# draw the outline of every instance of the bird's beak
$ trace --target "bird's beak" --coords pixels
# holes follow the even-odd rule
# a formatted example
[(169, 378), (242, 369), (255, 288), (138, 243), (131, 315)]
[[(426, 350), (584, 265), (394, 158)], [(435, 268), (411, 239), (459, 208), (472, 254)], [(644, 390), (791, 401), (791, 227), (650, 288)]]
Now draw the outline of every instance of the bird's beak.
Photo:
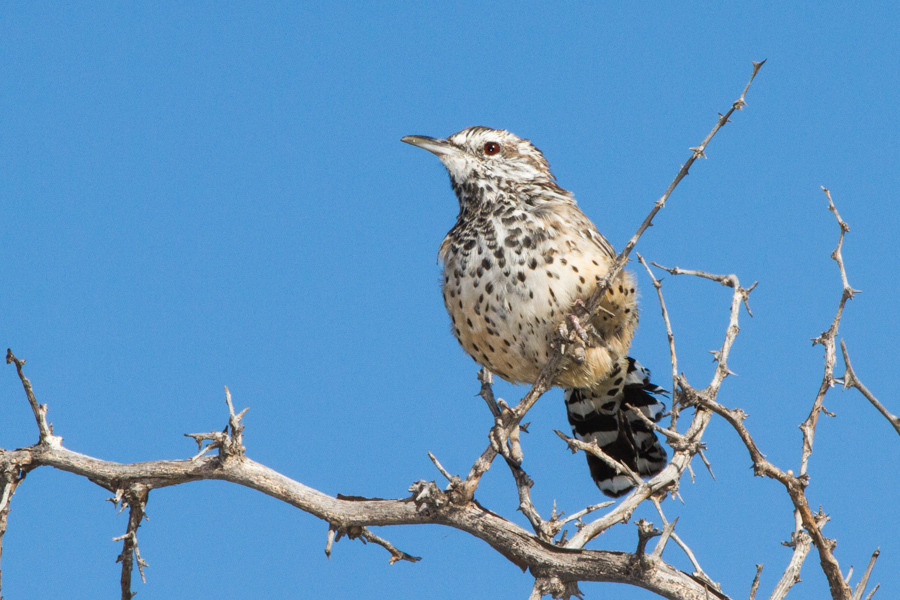
[(424, 136), (411, 135), (403, 137), (401, 141), (418, 147), (426, 150), (440, 157), (451, 153), (455, 148), (451, 143), (444, 139), (440, 139)]

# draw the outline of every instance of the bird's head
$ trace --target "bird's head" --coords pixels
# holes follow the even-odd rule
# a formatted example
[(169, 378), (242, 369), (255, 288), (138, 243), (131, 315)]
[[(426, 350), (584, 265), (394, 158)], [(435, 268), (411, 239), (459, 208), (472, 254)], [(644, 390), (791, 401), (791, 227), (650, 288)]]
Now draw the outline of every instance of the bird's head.
[(483, 186), (493, 184), (495, 188), (503, 189), (523, 185), (555, 185), (548, 163), (541, 152), (528, 141), (505, 130), (499, 130), (477, 126), (465, 129), (442, 140), (424, 136), (405, 136), (402, 141), (429, 151), (438, 156), (449, 172), (454, 188), (470, 185)]

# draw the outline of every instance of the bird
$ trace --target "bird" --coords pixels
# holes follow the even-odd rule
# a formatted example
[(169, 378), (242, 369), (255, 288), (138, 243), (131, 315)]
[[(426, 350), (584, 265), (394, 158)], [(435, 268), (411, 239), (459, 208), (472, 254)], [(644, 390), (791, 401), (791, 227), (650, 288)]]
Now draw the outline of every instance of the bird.
[[(435, 154), (446, 168), (460, 207), (457, 220), (439, 247), (443, 299), (451, 321), (452, 332), (466, 353), (484, 368), (511, 383), (533, 384), (552, 353), (551, 341), (576, 304), (587, 302), (617, 256), (612, 246), (578, 206), (572, 193), (559, 186), (542, 152), (529, 141), (504, 130), (475, 125), (443, 139), (417, 135), (402, 137), (402, 141)], [(576, 439), (596, 443), (604, 452), (644, 478), (658, 474), (667, 464), (667, 454), (649, 423), (623, 405), (630, 404), (655, 423), (666, 411), (659, 397), (666, 392), (650, 382), (650, 372), (628, 354), (638, 321), (636, 281), (632, 272), (621, 270), (603, 297), (600, 309), (592, 321), (596, 335), (587, 339), (583, 360), (567, 360), (553, 383), (563, 389), (568, 419)], [(633, 489), (633, 479), (586, 452), (590, 473), (599, 490), (610, 497), (620, 497)]]

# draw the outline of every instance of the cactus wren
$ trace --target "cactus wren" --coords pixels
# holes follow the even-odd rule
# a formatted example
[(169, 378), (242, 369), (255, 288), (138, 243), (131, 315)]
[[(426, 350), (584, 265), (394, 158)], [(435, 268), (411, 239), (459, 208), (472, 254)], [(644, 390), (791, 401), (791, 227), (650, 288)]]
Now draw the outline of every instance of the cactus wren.
[[(448, 170), (461, 209), (456, 222), (440, 246), (439, 257), (443, 265), (442, 291), (454, 334), (465, 351), (478, 363), (512, 383), (533, 383), (549, 358), (554, 333), (577, 301), (587, 300), (616, 257), (615, 250), (577, 206), (572, 194), (558, 186), (542, 153), (529, 142), (506, 131), (473, 126), (443, 140), (413, 135), (401, 140), (436, 154)], [(627, 355), (638, 320), (634, 276), (624, 270), (612, 284), (593, 323), (603, 340), (588, 344), (583, 362), (568, 361), (553, 383), (564, 388), (569, 421), (578, 440), (595, 441), (604, 451), (644, 477), (655, 475), (663, 469), (668, 458), (650, 426), (621, 405), (631, 404), (655, 422), (666, 408), (654, 396), (664, 391), (649, 382), (650, 372)], [(617, 498), (631, 489), (633, 482), (590, 454), (586, 455), (592, 478), (603, 493)]]

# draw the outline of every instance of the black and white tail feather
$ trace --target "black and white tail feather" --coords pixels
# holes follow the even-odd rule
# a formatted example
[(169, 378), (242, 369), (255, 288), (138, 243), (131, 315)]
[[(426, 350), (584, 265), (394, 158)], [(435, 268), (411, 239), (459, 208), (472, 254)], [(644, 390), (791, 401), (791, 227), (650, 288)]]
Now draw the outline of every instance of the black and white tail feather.
[[(592, 388), (572, 388), (564, 390), (569, 422), (577, 439), (587, 442), (595, 441), (606, 454), (623, 463), (643, 477), (648, 478), (658, 474), (667, 465), (667, 454), (651, 427), (632, 411), (625, 408), (626, 404), (633, 406), (654, 422), (658, 421), (665, 411), (665, 405), (657, 398), (666, 391), (650, 382), (650, 371), (629, 356), (626, 361), (617, 366), (606, 381)], [(633, 483), (628, 476), (617, 473), (615, 469), (591, 454), (586, 455), (591, 475), (599, 489), (609, 497), (620, 497), (632, 489)]]

